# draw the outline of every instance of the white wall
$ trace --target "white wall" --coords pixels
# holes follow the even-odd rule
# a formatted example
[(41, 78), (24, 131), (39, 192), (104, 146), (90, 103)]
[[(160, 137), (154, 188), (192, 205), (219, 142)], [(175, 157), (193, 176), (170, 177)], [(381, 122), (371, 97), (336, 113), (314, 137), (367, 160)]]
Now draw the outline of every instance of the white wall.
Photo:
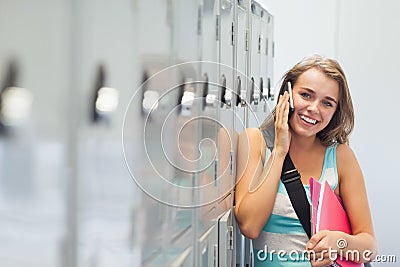
[[(396, 254), (399, 262), (400, 252), (398, 244), (400, 237), (397, 224), (400, 220), (398, 204), (400, 200), (400, 195), (397, 191), (400, 187), (400, 174), (396, 171), (399, 161), (400, 144), (397, 140), (398, 136), (397, 100), (400, 96), (398, 85), (400, 54), (398, 50), (400, 46), (400, 31), (399, 27), (400, 19), (397, 14), (400, 9), (400, 2), (395, 0), (377, 1), (369, 1), (353, 0), (340, 2), (338, 46), (338, 57), (347, 73), (356, 111), (356, 123), (352, 141), (352, 145), (357, 154), (365, 175), (375, 228), (379, 244), (380, 254)], [(385, 263), (376, 263), (376, 266), (383, 266)]]
[[(400, 220), (399, 209), (396, 205), (400, 202), (400, 173), (396, 171), (399, 161), (400, 144), (397, 139), (399, 126), (397, 102), (400, 97), (400, 91), (397, 78), (400, 73), (400, 52), (400, 19), (397, 13), (400, 9), (400, 2), (395, 0), (373, 1), (354, 0), (350, 1), (331, 0), (327, 1), (307, 0), (298, 1), (292, 0), (277, 1), (267, 0), (259, 0), (275, 17), (275, 65), (274, 72), (275, 82), (295, 63), (304, 56), (314, 53), (318, 53), (338, 59), (346, 72), (356, 112), (356, 125), (351, 140), (351, 145), (357, 156), (365, 177), (373, 220), (381, 255), (395, 255), (400, 262), (400, 252), (398, 244), (400, 237), (397, 225)], [(391, 263), (374, 263), (374, 266), (383, 266)]]

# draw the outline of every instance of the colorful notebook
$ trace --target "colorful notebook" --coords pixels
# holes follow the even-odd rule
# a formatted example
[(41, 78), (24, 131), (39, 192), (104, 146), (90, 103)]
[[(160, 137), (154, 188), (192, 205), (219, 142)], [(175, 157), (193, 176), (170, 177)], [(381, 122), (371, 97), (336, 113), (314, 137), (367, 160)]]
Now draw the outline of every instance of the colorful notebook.
[[(310, 193), (312, 205), (312, 228), (315, 233), (321, 230), (341, 231), (346, 233), (351, 234), (351, 226), (346, 212), (339, 197), (334, 192), (326, 180), (322, 185), (314, 179), (310, 177)], [(351, 261), (343, 260), (338, 257), (334, 265), (332, 266), (353, 267), (359, 267), (364, 266), (360, 263), (356, 263)]]

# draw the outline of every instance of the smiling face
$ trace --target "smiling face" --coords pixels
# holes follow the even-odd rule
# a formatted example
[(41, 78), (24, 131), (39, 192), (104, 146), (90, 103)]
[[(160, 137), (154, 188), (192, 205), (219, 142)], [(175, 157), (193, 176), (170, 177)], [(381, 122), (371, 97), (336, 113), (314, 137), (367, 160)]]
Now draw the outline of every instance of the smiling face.
[(339, 102), (339, 86), (336, 80), (329, 77), (317, 68), (311, 68), (300, 75), (294, 85), (293, 90), (294, 113), (289, 122), (294, 134), (306, 137), (314, 136), (328, 125), (336, 110)]

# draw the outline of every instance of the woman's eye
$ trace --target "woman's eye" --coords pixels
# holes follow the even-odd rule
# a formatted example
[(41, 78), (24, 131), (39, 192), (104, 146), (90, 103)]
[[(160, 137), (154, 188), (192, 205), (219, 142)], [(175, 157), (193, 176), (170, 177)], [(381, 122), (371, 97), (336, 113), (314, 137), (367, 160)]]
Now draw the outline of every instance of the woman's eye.
[(304, 98), (308, 99), (312, 96), (310, 94), (306, 93), (301, 93), (300, 95)]
[(328, 107), (332, 107), (333, 106), (332, 103), (331, 103), (327, 101), (323, 101), (323, 105), (324, 105)]

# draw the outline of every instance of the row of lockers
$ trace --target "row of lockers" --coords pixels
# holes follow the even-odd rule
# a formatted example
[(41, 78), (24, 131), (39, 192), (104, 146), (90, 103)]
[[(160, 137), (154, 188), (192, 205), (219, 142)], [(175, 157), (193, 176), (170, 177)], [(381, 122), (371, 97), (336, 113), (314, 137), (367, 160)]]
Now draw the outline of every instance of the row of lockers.
[(193, 266), (243, 266), (249, 262), (248, 242), (237, 230), (232, 213), (234, 185), (236, 181), (235, 165), (237, 135), (247, 127), (256, 127), (269, 115), (273, 97), (272, 74), (274, 47), (272, 14), (253, 0), (121, 0), (117, 1), (71, 0), (10, 1), (0, 0), (0, 32), (2, 39), (0, 46), (0, 218), (0, 261), (7, 266)]

